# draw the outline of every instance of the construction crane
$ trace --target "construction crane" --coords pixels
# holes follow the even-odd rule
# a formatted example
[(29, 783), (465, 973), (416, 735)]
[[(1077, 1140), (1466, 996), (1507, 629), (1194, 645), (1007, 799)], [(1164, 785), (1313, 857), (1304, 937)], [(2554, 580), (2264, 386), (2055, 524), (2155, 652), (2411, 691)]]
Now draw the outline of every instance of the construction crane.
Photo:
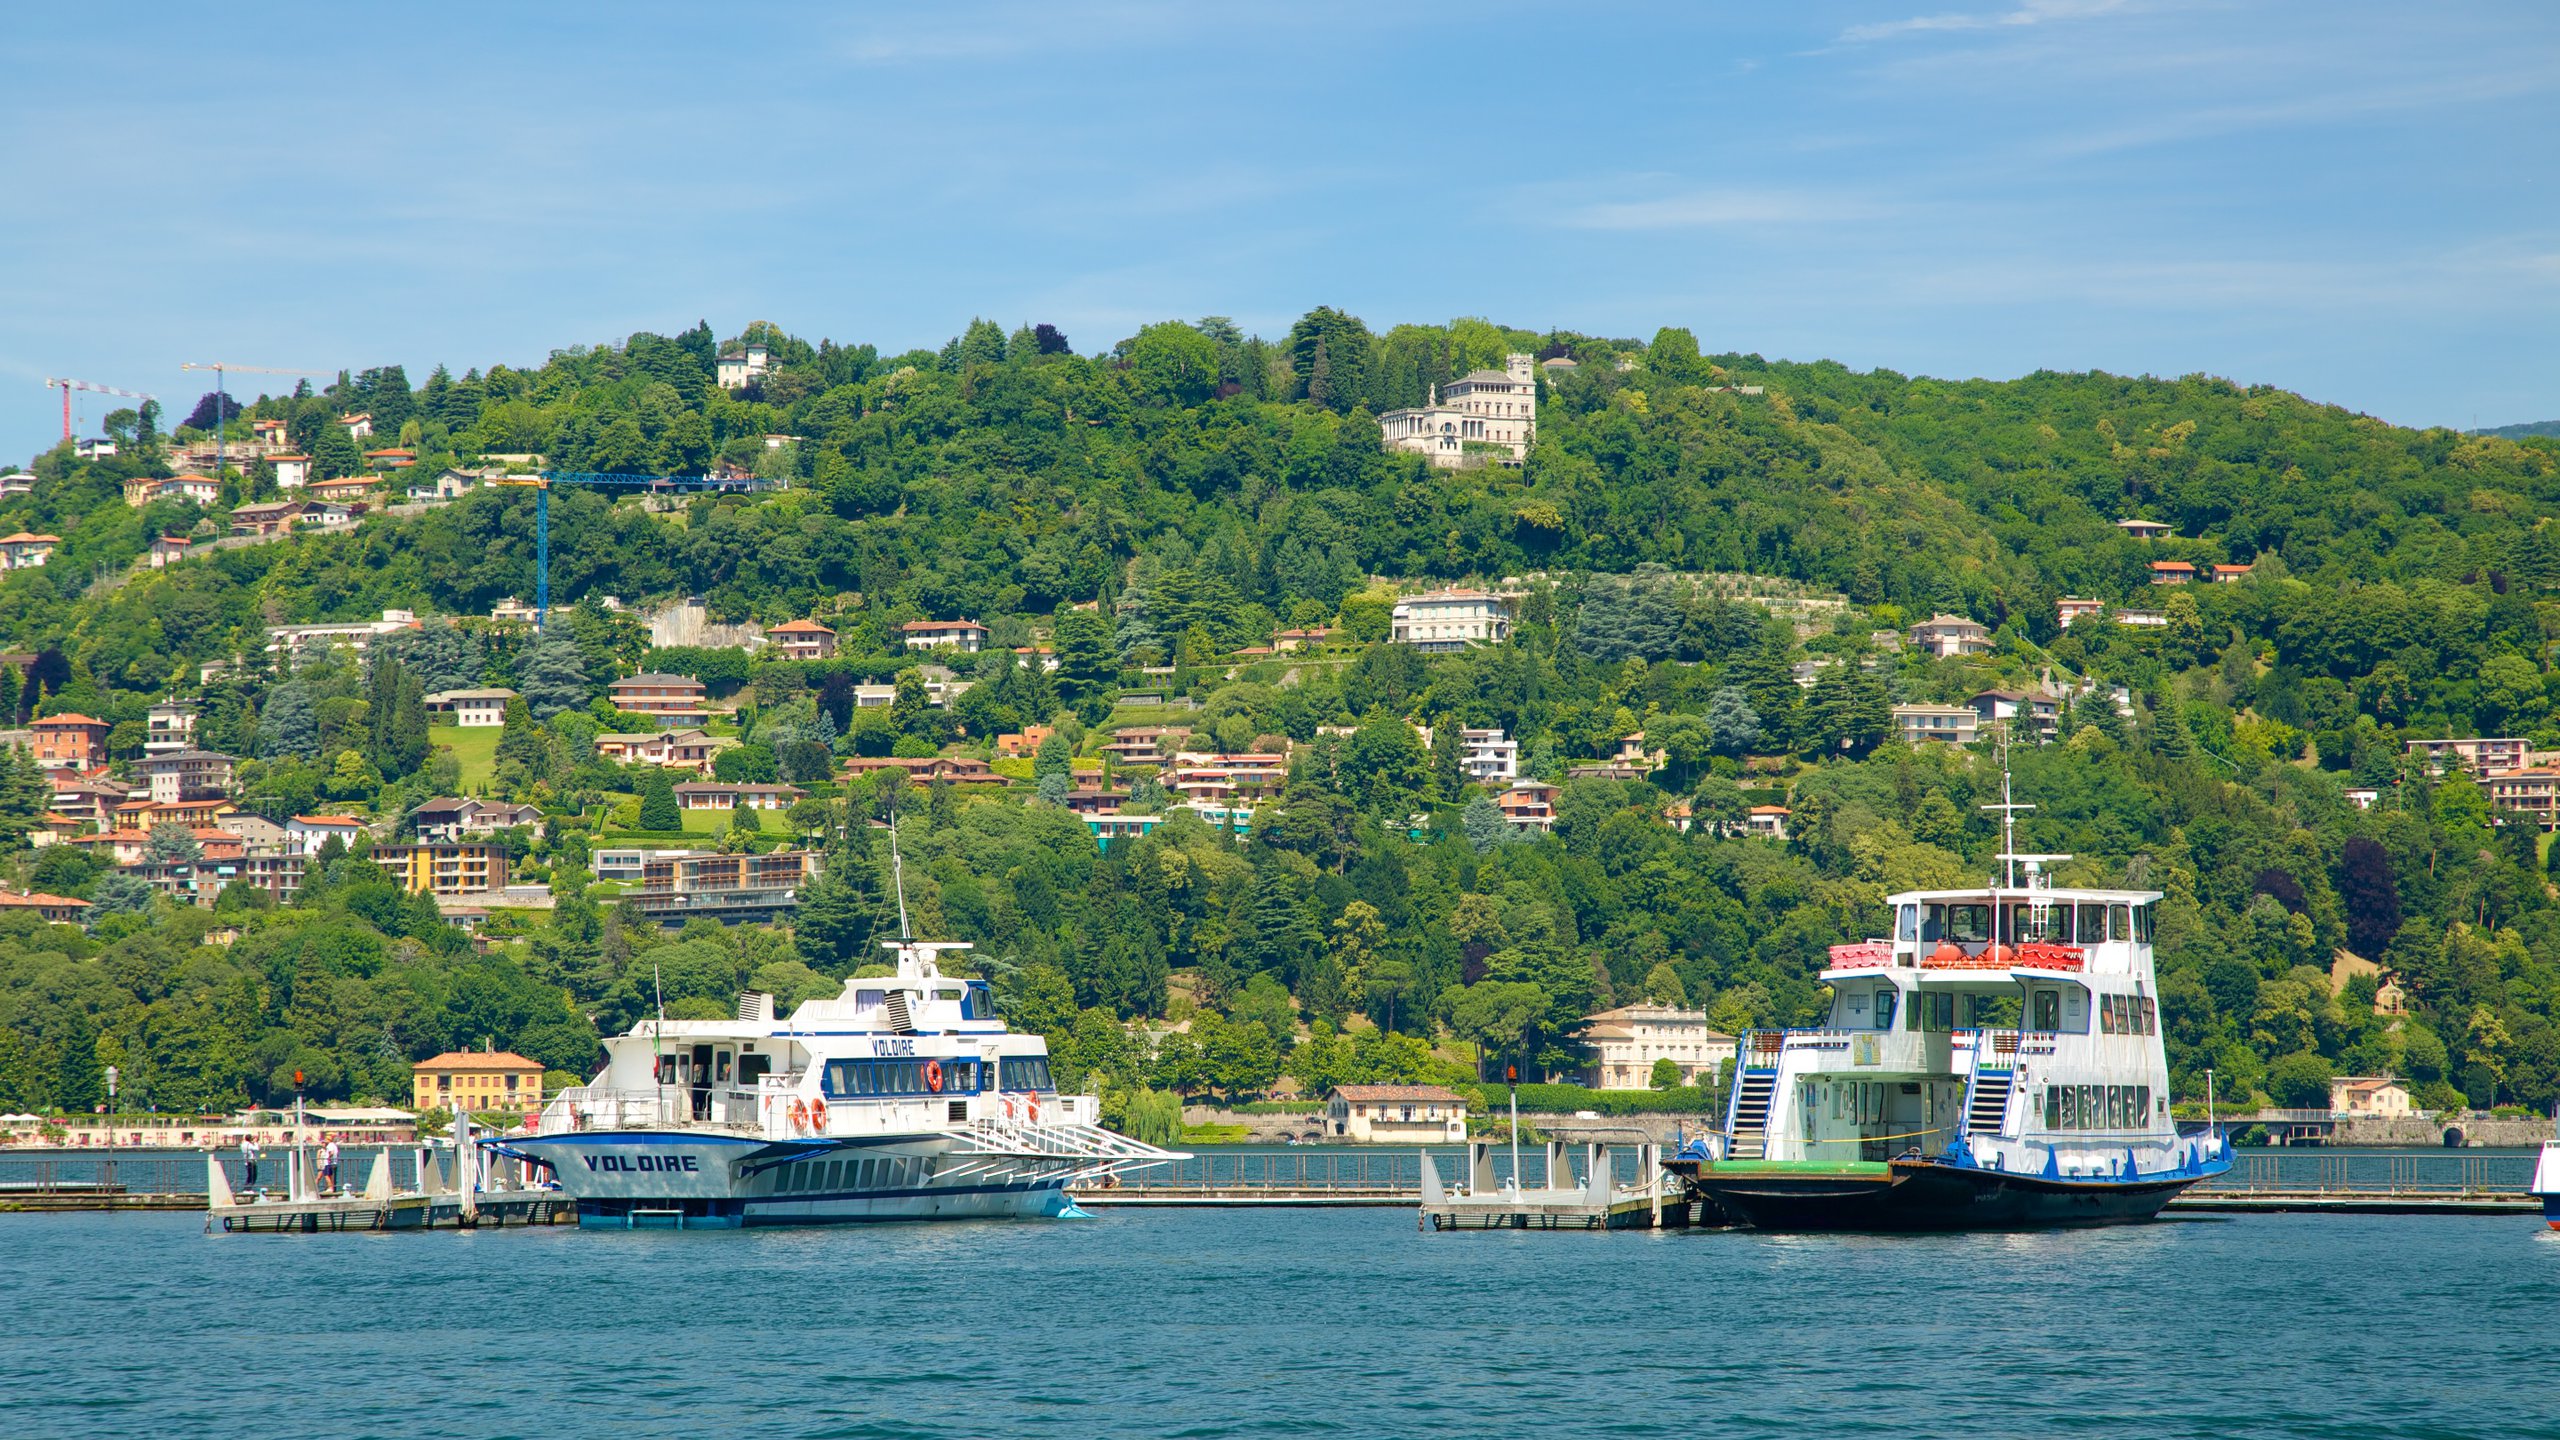
[(537, 565), (536, 592), (536, 628), (538, 637), (547, 627), (548, 597), (548, 492), (556, 485), (581, 485), (612, 489), (662, 489), (687, 491), (711, 488), (717, 483), (710, 476), (688, 475), (683, 476), (544, 470), (534, 475), (503, 477), (488, 482), (494, 485), (533, 488), (536, 492)]
[(157, 396), (74, 379), (47, 377), (44, 382), (45, 387), (62, 389), (63, 439), (69, 442), (73, 437), (72, 414), (72, 392), (76, 390), (156, 402)]
[(217, 376), (216, 436), (217, 442), (216, 477), (225, 465), (225, 437), (228, 410), (226, 376), (230, 372), (301, 376), (334, 375), (335, 371), (315, 371), (231, 364), (220, 362), (204, 364), (189, 362), (182, 365), (182, 370), (212, 370)]

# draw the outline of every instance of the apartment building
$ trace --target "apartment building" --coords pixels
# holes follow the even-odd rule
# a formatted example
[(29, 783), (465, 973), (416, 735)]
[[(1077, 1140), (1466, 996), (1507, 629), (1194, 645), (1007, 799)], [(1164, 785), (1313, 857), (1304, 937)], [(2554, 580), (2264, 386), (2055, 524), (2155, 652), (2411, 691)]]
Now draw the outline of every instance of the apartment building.
[(707, 688), (695, 677), (654, 672), (617, 679), (606, 687), (615, 710), (650, 716), (665, 725), (700, 725), (708, 721)]
[(424, 842), (413, 844), (384, 844), (373, 847), (371, 860), (411, 892), (445, 896), (476, 895), (505, 888), (509, 864), (505, 846), (482, 842)]
[(1927, 743), (1970, 744), (1976, 739), (1981, 716), (1970, 706), (1913, 705), (1892, 706), (1891, 714), (1897, 735), (1905, 742), (1916, 746)]
[(833, 629), (810, 619), (798, 619), (775, 627), (767, 633), (768, 642), (783, 658), (794, 660), (818, 660), (832, 657), (836, 653), (838, 637)]
[(728, 923), (772, 920), (797, 908), (809, 882), (817, 877), (822, 857), (814, 850), (785, 850), (762, 855), (685, 852), (654, 856), (644, 863), (641, 890), (632, 898), (642, 914), (667, 925), (681, 925), (690, 918), (709, 917)]
[(2427, 760), (2439, 771), (2464, 770), (2475, 779), (2481, 779), (2494, 772), (2523, 770), (2528, 767), (2529, 740), (2517, 737), (2465, 737), (2444, 739), (2413, 739), (2406, 742), (2406, 754)]

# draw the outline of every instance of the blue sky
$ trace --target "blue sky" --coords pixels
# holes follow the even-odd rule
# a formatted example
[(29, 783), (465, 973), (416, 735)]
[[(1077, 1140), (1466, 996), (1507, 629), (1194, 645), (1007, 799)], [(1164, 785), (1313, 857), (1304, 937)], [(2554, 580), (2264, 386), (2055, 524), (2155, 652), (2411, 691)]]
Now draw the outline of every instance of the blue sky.
[(17, 5), (0, 25), (0, 135), (0, 457), (25, 457), (59, 433), (50, 373), (158, 392), (179, 415), (206, 386), (183, 360), (316, 368), (537, 363), (551, 348), (709, 321), (725, 337), (752, 320), (891, 350), (942, 342), (974, 316), (1056, 324), (1089, 353), (1155, 319), (1223, 313), (1270, 335), (1319, 302), (1386, 324), (1480, 314), (1514, 325), (1636, 335), (1683, 323), (1710, 348), (1959, 377), (2087, 368), (2267, 381), (2403, 423), (2473, 426), (2560, 416), (2560, 12), (2546, 0), (2440, 5), (2329, 0), (1908, 0), (1902, 4), (1562, 3), (939, 3), (822, 5), (121, 5), (110, 27), (77, 6)]

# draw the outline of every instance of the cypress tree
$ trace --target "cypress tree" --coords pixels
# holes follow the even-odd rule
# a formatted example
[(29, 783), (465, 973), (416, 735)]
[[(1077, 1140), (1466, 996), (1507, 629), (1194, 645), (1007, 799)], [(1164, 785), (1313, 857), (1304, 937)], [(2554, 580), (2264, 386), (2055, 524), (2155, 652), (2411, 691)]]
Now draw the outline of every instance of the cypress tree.
[(682, 831), (683, 826), (682, 814), (666, 771), (653, 767), (640, 783), (638, 825), (642, 830), (664, 832)]

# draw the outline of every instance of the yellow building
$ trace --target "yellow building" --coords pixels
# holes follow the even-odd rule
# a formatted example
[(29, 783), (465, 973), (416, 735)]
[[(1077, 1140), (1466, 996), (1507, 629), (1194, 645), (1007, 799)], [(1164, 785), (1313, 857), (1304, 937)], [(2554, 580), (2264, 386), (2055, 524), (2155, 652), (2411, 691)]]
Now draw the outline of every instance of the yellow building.
[(480, 894), (506, 887), (509, 866), (505, 847), (493, 843), (440, 843), (375, 845), (370, 857), (408, 890), (443, 896)]
[(542, 1105), (543, 1064), (511, 1052), (450, 1052), (416, 1064), (413, 1068), (414, 1104), (418, 1110), (439, 1109), (475, 1112), (498, 1111), (532, 1112)]

